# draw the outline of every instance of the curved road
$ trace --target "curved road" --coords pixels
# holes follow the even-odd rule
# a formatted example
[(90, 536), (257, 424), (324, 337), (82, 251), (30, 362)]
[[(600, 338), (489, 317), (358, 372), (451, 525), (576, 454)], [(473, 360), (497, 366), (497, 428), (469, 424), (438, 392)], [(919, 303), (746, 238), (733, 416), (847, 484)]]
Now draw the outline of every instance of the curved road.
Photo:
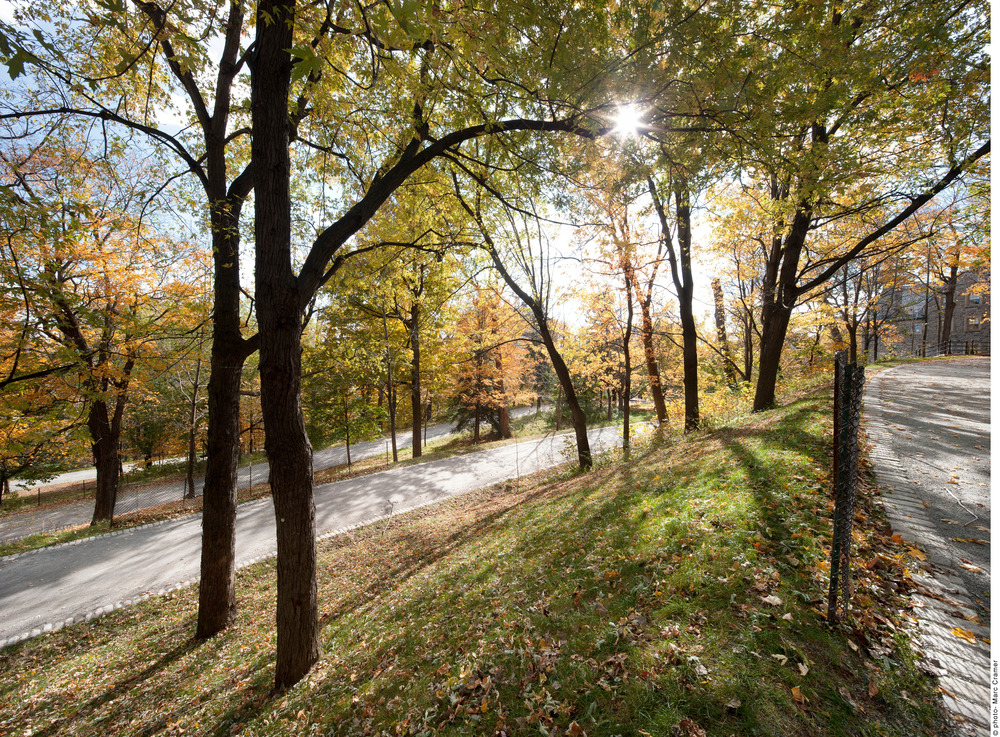
[[(201, 537), (200, 514), (0, 559), (0, 647), (97, 614), (106, 612), (195, 580), (199, 576)], [(333, 533), (506, 480), (557, 465), (576, 455), (572, 435), (560, 434), (332, 483), (315, 488), (317, 533)], [(237, 559), (240, 566), (273, 555), (276, 548), (273, 507), (269, 498), (240, 505), (237, 520)], [(595, 454), (620, 442), (618, 427), (593, 429), (588, 435)]]
[(892, 529), (927, 560), (921, 562), (922, 573), (912, 575), (924, 590), (914, 596), (922, 649), (927, 667), (938, 676), (942, 698), (958, 722), (961, 735), (986, 735), (989, 722), (990, 558), (991, 541), (990, 458), (990, 359), (986, 357), (964, 357), (898, 366), (878, 373), (871, 378), (865, 392), (865, 425), (873, 445), (871, 455), (879, 485), (887, 491), (883, 498)]
[[(48, 532), (89, 523), (93, 517), (94, 501), (88, 500), (41, 509), (30, 509), (0, 518), (0, 543), (9, 542), (41, 532)], [(121, 488), (114, 513), (122, 514), (165, 502), (183, 499), (184, 480), (167, 483), (153, 483)], [(313, 462), (315, 471), (346, 464), (347, 458), (345, 446), (336, 445), (314, 453)], [(254, 464), (241, 467), (238, 471), (237, 489), (246, 489), (267, 478), (268, 468), (266, 461), (259, 461)], [(388, 438), (356, 443), (351, 446), (351, 462), (384, 453)], [(91, 468), (61, 475), (47, 484), (95, 480), (97, 471)], [(452, 424), (436, 424), (426, 428), (426, 441), (432, 441), (445, 437), (455, 432)], [(397, 448), (407, 448), (412, 444), (412, 433), (402, 432), (397, 435)], [(512, 417), (531, 412), (533, 408), (520, 408), (511, 411)], [(195, 480), (197, 495), (202, 493), (204, 477)]]

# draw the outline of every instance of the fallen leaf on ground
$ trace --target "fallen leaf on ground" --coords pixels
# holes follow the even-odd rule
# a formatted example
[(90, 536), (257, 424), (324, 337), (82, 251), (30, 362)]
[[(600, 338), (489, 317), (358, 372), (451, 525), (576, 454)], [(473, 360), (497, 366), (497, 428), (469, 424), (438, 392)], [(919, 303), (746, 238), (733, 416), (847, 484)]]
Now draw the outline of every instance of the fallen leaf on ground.
[(737, 698), (733, 698), (726, 702), (725, 706), (730, 709), (738, 709), (743, 703)]
[(809, 667), (804, 663), (798, 663), (797, 666), (801, 674), (804, 678), (809, 672)]
[(916, 548), (911, 546), (907, 548), (910, 555), (919, 560), (926, 560), (927, 556), (923, 552)]
[(974, 633), (971, 631), (956, 627), (950, 631), (953, 635), (970, 643), (974, 644), (976, 640)]
[(580, 725), (575, 721), (570, 723), (567, 733), (570, 737), (586, 737), (586, 733)]
[(808, 700), (802, 693), (800, 687), (794, 686), (791, 690), (793, 698), (797, 703), (803, 704)]
[(871, 682), (868, 689), (869, 697), (874, 698), (879, 692), (877, 685), (873, 682)]
[(673, 737), (706, 737), (706, 732), (701, 726), (689, 718), (684, 718), (672, 727), (672, 733)]
[(959, 566), (964, 569), (974, 573), (979, 573), (983, 572), (982, 569), (977, 566), (971, 564), (963, 563), (959, 563)]
[(760, 598), (765, 603), (774, 606), (780, 606), (783, 604), (783, 600), (777, 596), (770, 595)]

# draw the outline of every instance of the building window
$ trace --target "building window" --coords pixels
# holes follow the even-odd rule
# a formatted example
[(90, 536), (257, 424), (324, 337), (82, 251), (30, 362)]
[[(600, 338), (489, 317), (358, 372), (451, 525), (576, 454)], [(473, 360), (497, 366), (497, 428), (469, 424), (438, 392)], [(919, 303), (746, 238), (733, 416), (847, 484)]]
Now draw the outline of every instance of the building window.
[(976, 316), (966, 317), (966, 331), (977, 331), (980, 329), (981, 321), (980, 317)]
[(966, 295), (966, 306), (979, 306), (982, 302), (982, 296), (978, 293), (971, 293)]

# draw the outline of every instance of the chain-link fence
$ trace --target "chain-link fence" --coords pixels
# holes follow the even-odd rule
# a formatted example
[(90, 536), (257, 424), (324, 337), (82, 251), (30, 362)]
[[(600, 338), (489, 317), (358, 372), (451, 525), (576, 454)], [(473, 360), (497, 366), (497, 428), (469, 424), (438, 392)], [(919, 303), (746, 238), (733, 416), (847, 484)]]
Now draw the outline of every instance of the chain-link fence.
[(125, 472), (120, 478), (115, 504), (114, 514), (116, 518), (136, 513), (141, 510), (150, 511), (157, 509), (164, 511), (175, 508), (183, 508), (189, 503), (202, 494), (202, 480), (196, 476), (194, 494), (187, 487), (186, 481), (182, 478), (166, 481), (162, 478), (145, 480), (139, 480), (134, 477), (139, 475)]
[(991, 356), (991, 340), (987, 337), (983, 339), (950, 340), (941, 342), (922, 344), (918, 342), (913, 344), (901, 343), (884, 347), (879, 350), (877, 358), (883, 360), (894, 358), (951, 356), (952, 355), (974, 355)]
[(835, 502), (833, 541), (831, 551), (831, 560), (828, 619), (832, 623), (839, 621), (849, 608), (850, 596), (850, 567), (852, 527), (858, 488), (858, 436), (860, 420), (862, 395), (865, 377), (863, 367), (847, 362), (847, 351), (840, 351), (835, 358), (833, 475)]

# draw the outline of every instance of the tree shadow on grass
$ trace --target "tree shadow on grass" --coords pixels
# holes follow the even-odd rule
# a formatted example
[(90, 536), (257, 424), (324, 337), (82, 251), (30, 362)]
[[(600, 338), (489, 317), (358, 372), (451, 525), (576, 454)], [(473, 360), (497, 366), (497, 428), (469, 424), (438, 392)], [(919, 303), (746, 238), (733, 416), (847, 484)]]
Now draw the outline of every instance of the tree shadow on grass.
[(192, 638), (174, 647), (141, 671), (122, 680), (99, 696), (92, 698), (75, 711), (72, 717), (53, 722), (37, 733), (38, 737), (48, 737), (59, 733), (63, 727), (76, 722), (89, 722), (104, 707), (123, 696), (130, 693), (190, 653), (198, 649), (202, 643)]

